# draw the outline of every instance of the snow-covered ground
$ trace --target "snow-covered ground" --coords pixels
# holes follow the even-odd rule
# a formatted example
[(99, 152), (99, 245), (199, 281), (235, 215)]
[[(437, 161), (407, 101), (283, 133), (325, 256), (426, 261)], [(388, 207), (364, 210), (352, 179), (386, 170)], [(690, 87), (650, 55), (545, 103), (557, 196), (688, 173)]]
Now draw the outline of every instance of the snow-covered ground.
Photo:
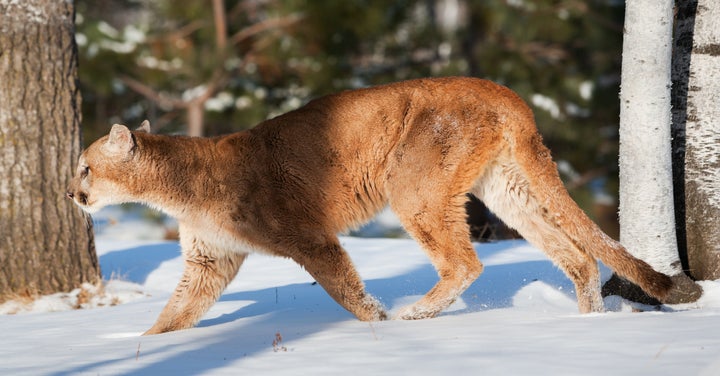
[[(151, 326), (183, 272), (177, 243), (149, 240), (162, 235), (163, 229), (132, 218), (124, 218), (116, 223), (104, 215), (97, 220), (97, 247), (109, 294), (96, 304), (105, 307), (55, 312), (46, 311), (74, 305), (71, 295), (58, 295), (40, 300), (29, 313), (0, 316), (0, 375), (380, 375), (720, 375), (720, 282), (703, 282), (706, 294), (698, 303), (686, 306), (663, 307), (660, 311), (635, 313), (628, 304), (612, 297), (605, 300), (611, 313), (578, 315), (572, 283), (538, 251), (520, 240), (475, 246), (486, 267), (485, 272), (449, 310), (436, 319), (410, 321), (360, 322), (337, 305), (301, 268), (287, 260), (256, 255), (248, 258), (236, 280), (195, 329), (142, 338), (138, 335)], [(424, 294), (438, 278), (416, 243), (407, 239), (366, 239), (346, 237), (341, 239), (371, 291), (392, 311)]]

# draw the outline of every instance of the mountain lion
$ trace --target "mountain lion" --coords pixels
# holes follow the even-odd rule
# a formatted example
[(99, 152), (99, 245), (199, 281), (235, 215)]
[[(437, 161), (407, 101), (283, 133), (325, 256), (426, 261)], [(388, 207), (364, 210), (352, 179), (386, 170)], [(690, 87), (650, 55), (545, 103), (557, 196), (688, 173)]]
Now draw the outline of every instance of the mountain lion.
[(313, 100), (303, 107), (264, 122), (250, 130), (219, 137), (199, 138), (150, 134), (147, 120), (136, 132), (118, 124), (83, 152), (67, 195), (90, 214), (107, 205), (138, 201), (177, 218), (186, 271), (156, 323), (144, 334), (154, 334), (192, 327), (218, 298), (251, 251), (290, 258), (306, 269), (331, 297), (361, 320), (380, 320), (388, 318), (381, 304), (367, 292), (346, 251), (342, 248), (336, 234), (365, 223), (388, 204), (408, 232), (422, 246), (441, 278), (421, 300), (399, 311), (398, 319), (418, 319), (434, 317), (451, 304), (484, 270), (469, 239), (465, 208), (468, 193), (480, 199), (504, 222), (518, 231), (527, 241), (541, 249), (568, 275), (575, 285), (580, 313), (603, 311), (597, 259), (663, 302), (673, 299), (673, 280), (632, 255), (598, 228), (570, 198), (557, 173), (557, 169), (536, 128), (531, 110), (513, 91), (489, 81), (470, 78), (439, 78), (414, 80), (340, 93)]

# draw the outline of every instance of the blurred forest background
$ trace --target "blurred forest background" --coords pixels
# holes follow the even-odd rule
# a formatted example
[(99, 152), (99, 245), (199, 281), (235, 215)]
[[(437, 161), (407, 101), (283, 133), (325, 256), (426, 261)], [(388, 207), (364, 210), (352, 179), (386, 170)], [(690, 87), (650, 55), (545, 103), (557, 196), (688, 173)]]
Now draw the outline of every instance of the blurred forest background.
[(458, 75), (486, 78), (515, 89), (534, 109), (538, 126), (555, 158), (571, 195), (612, 237), (617, 237), (618, 142), (619, 92), (624, 2), (619, 0), (351, 0), (335, 1), (281, 0), (77, 0), (77, 40), (79, 49), (84, 141), (86, 145), (106, 133), (113, 122), (136, 126), (147, 117), (159, 133), (216, 135), (246, 129), (267, 118), (292, 110), (323, 94), (418, 77)]

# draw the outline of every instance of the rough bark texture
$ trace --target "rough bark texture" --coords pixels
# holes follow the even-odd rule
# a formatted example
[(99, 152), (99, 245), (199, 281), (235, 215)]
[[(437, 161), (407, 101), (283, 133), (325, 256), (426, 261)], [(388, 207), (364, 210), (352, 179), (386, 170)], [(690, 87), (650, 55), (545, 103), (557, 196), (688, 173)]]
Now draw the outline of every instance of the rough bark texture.
[(670, 71), (673, 16), (673, 0), (633, 0), (626, 3), (625, 31), (622, 63), (620, 129), (620, 239), (632, 254), (646, 261), (657, 270), (669, 275), (675, 275), (682, 272), (677, 250), (674, 215), (670, 145)]
[(72, 1), (32, 0), (17, 1), (0, 0), (0, 177), (0, 285), (0, 302), (10, 298), (72, 290), (84, 282), (96, 283), (100, 277), (90, 218), (82, 214), (64, 195), (74, 165), (80, 152), (80, 97), (77, 80), (77, 52), (74, 39), (74, 10)]
[(689, 72), (687, 99), (685, 171), (686, 223), (688, 262), (691, 275), (696, 279), (713, 280), (720, 278), (720, 197), (720, 107), (717, 102), (720, 98), (720, 21), (720, 4), (715, 0), (698, 0), (695, 18), (695, 29), (692, 47), (692, 54)]

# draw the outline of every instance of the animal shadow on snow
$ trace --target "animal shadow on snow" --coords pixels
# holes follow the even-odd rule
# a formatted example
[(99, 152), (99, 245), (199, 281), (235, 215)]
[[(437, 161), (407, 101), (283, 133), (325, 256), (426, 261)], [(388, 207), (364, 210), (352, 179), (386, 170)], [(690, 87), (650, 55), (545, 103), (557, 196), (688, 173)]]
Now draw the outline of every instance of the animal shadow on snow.
[(140, 284), (144, 284), (150, 274), (155, 270), (164, 262), (175, 258), (180, 255), (180, 248), (178, 242), (168, 242), (150, 245), (141, 246), (109, 252), (99, 257), (99, 261), (102, 268), (103, 278), (107, 280), (116, 278)]
[[(280, 332), (289, 342), (318, 333), (339, 322), (353, 320), (353, 316), (332, 300), (320, 285), (309, 283), (297, 283), (257, 290), (226, 293), (197, 326), (200, 330), (194, 335), (203, 338), (199, 345), (191, 348), (184, 347), (185, 337), (177, 337), (172, 333), (145, 339), (159, 344), (144, 349), (142, 356), (166, 354), (162, 359), (128, 371), (127, 375), (153, 375), (166, 373), (182, 364), (182, 374), (197, 375), (225, 366), (227, 362), (244, 358), (260, 352), (274, 351), (270, 343), (275, 333)], [(503, 308), (512, 306), (514, 296), (525, 286), (535, 281), (541, 281), (553, 287), (562, 287), (565, 294), (572, 297), (572, 284), (550, 261), (538, 260), (486, 266), (484, 273), (461, 297), (462, 304), (456, 304), (442, 315), (449, 315)], [(438, 279), (435, 269), (428, 263), (396, 276), (366, 280), (366, 289), (380, 299), (391, 312), (426, 293)], [(100, 258), (104, 270), (114, 270), (134, 282), (144, 281), (152, 269), (164, 261), (178, 256), (177, 243), (170, 243), (159, 247), (154, 244), (152, 252), (145, 246), (109, 253)], [(100, 360), (60, 371), (55, 374), (89, 373), (96, 369), (116, 366), (135, 361), (136, 354), (130, 354), (125, 358)], [(480, 247), (479, 256), (483, 259), (503, 251), (504, 246), (494, 247)], [(208, 339), (205, 330), (215, 333)], [(204, 359), (188, 363), (187, 359)], [(242, 270), (238, 277), (243, 278)]]
[[(456, 304), (440, 315), (504, 308), (512, 306), (514, 296), (525, 286), (535, 281), (541, 281), (553, 287), (560, 287), (567, 296), (574, 300), (573, 286), (569, 279), (547, 259), (486, 265), (482, 274), (465, 292)], [(221, 296), (218, 304), (242, 301), (248, 303), (230, 313), (224, 313), (217, 317), (201, 320), (198, 326), (205, 327), (231, 322), (242, 318), (274, 313), (289, 318), (309, 312), (319, 320), (328, 314), (338, 320), (354, 317), (330, 298), (319, 284), (301, 283), (258, 290), (226, 293)], [(179, 256), (179, 245), (175, 242), (153, 244), (150, 250), (146, 245), (106, 253), (99, 258), (105, 279), (118, 278), (141, 284), (145, 283), (149, 275), (163, 263)], [(433, 287), (438, 280), (436, 270), (428, 263), (399, 275), (387, 278), (365, 280), (366, 289), (383, 303), (386, 308), (392, 312), (418, 299)], [(506, 241), (476, 247), (480, 260), (487, 259), (507, 251)], [(236, 278), (241, 280), (244, 276), (242, 269)]]
[[(312, 317), (320, 323), (324, 320), (336, 321), (350, 319), (354, 317), (331, 299), (321, 286), (315, 283), (299, 283), (258, 290), (227, 293), (221, 296), (218, 304), (227, 304), (240, 301), (248, 303), (234, 311), (203, 320), (196, 326), (205, 327), (223, 324), (249, 317), (271, 314), (277, 319), (285, 321), (300, 317)], [(568, 278), (548, 260), (533, 260), (497, 265), (486, 266), (482, 274), (461, 297), (458, 301), (441, 315), (450, 315), (512, 307), (513, 299), (522, 288), (536, 281), (540, 281), (561, 291), (574, 301), (574, 287)], [(401, 307), (418, 299), (433, 287), (438, 280), (436, 270), (428, 263), (400, 275), (387, 278), (365, 280), (366, 290), (380, 300), (392, 314)], [(488, 252), (480, 251), (481, 259)], [(242, 278), (242, 270), (237, 277)]]

